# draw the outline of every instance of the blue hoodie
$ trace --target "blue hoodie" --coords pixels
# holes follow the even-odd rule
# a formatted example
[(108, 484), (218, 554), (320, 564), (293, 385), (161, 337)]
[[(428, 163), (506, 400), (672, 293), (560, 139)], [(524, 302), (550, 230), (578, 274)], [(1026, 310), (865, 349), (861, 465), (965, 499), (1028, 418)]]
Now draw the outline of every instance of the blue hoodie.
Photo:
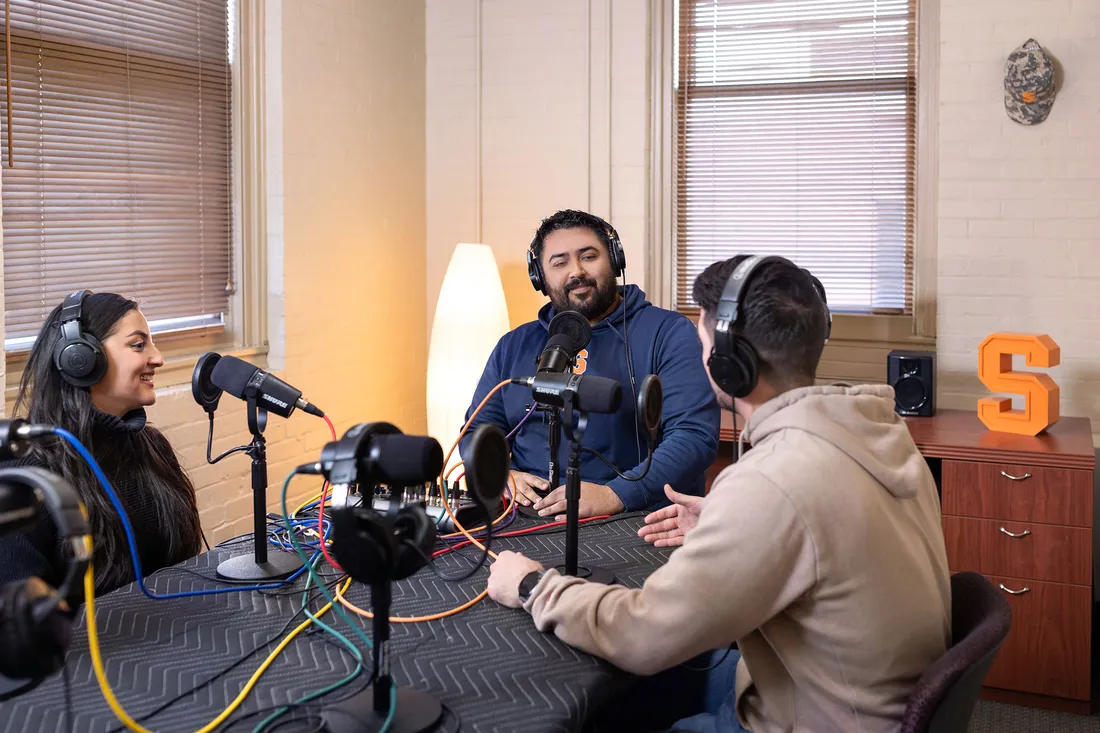
[[(636, 405), (627, 366), (623, 332), (624, 314), (637, 392), (647, 374), (656, 374), (661, 382), (664, 397), (661, 424), (651, 466), (642, 481), (630, 481), (619, 477), (598, 458), (588, 453), (581, 454), (581, 480), (610, 486), (628, 511), (654, 508), (668, 503), (663, 486), (668, 484), (681, 493), (703, 496), (706, 472), (716, 457), (721, 413), (702, 362), (702, 349), (694, 324), (681, 314), (653, 306), (636, 285), (618, 287), (622, 299), (611, 315), (593, 326), (590, 345), (580, 353), (576, 373), (600, 375), (618, 381), (623, 387), (623, 405), (615, 415), (592, 414), (581, 445), (596, 450), (629, 476), (641, 475), (647, 454), (646, 438), (637, 426)], [(537, 360), (548, 338), (548, 326), (557, 310), (549, 302), (539, 310), (539, 318), (502, 336), (489, 358), (466, 415), (467, 421), (487, 394), (502, 380), (534, 374)], [(534, 412), (511, 442), (513, 469), (548, 479), (548, 429), (541, 412)], [(531, 402), (531, 390), (518, 384), (504, 387), (484, 406), (459, 447), (464, 456), (474, 428), (488, 420), (509, 432), (523, 419)], [(560, 480), (564, 485), (568, 443), (563, 432), (559, 454)]]

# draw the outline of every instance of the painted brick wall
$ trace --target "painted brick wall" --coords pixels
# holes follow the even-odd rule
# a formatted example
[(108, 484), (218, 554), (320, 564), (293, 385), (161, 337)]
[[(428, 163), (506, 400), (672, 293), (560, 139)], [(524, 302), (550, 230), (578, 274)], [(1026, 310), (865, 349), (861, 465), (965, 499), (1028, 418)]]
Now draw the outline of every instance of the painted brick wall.
[[(992, 0), (941, 0), (941, 18), (939, 140), (939, 212), (937, 325), (939, 394), (942, 406), (971, 409), (987, 391), (976, 378), (978, 344), (989, 334), (1000, 331), (1048, 333), (1061, 347), (1062, 363), (1049, 372), (1062, 388), (1061, 414), (1090, 416), (1095, 434), (1100, 434), (1100, 177), (1100, 21), (1100, 5), (1094, 0), (1047, 0), (1043, 2)], [(1003, 107), (1003, 69), (1006, 56), (1029, 38), (1037, 39), (1055, 60), (1061, 90), (1046, 122), (1030, 128), (1008, 120)]]

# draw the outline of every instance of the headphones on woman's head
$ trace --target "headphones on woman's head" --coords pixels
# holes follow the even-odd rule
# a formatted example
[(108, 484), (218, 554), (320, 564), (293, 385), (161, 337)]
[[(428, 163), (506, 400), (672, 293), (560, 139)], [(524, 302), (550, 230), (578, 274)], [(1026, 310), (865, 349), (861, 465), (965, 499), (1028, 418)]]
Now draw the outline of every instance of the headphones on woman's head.
[(788, 259), (778, 256), (754, 256), (747, 258), (734, 269), (726, 283), (717, 310), (714, 343), (707, 365), (712, 378), (717, 386), (732, 397), (744, 398), (755, 389), (759, 376), (759, 358), (756, 350), (750, 342), (734, 330), (741, 304), (740, 299), (747, 290), (751, 275), (762, 265), (770, 263), (783, 263), (802, 272), (809, 278), (820, 297), (826, 318), (825, 343), (829, 341), (832, 320), (824, 288), (820, 281), (805, 268), (800, 268)]
[[(607, 236), (609, 245), (609, 256), (615, 278), (622, 277), (625, 270), (626, 264), (625, 254), (618, 233), (611, 224), (596, 215), (587, 214), (603, 227)], [(538, 231), (532, 240), (527, 251), (527, 265), (529, 277), (535, 290), (545, 295), (547, 295), (546, 282), (539, 258), (535, 252), (535, 246), (538, 239)]]
[(76, 491), (56, 474), (34, 467), (18, 467), (0, 470), (0, 507), (5, 509), (0, 525), (0, 533), (33, 527), (36, 522), (39, 502), (44, 504), (58, 531), (59, 538), (67, 544), (69, 559), (64, 580), (56, 590), (37, 577), (5, 584), (0, 590), (0, 674), (14, 680), (28, 680), (31, 687), (61, 669), (68, 646), (76, 609), (83, 601), (83, 580), (90, 561), (93, 544), (86, 511)]
[(53, 349), (53, 361), (63, 379), (74, 386), (85, 388), (93, 386), (101, 380), (107, 370), (107, 360), (101, 344), (95, 336), (83, 331), (81, 319), (83, 298), (91, 291), (81, 290), (69, 294), (64, 300), (59, 317), (61, 337)]

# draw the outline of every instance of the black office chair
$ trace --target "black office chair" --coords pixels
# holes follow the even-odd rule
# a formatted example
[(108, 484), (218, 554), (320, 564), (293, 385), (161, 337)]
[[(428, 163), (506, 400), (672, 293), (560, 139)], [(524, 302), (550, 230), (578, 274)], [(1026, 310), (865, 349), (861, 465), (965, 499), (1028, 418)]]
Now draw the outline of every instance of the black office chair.
[(920, 677), (910, 697), (901, 725), (901, 733), (966, 733), (983, 682), (1010, 629), (1012, 608), (1001, 593), (981, 575), (971, 572), (958, 572), (951, 577), (953, 643), (946, 653)]

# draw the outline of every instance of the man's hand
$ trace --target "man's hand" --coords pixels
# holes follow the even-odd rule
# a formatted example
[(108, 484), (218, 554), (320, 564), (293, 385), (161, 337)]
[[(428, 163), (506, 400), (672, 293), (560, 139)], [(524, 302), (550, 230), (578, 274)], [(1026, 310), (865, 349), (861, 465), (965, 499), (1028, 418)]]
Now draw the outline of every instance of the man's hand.
[(515, 485), (517, 491), (516, 500), (520, 505), (529, 506), (538, 502), (541, 498), (540, 494), (535, 490), (544, 492), (549, 489), (549, 482), (534, 475), (527, 473), (516, 471), (511, 471), (510, 473)]
[[(582, 482), (579, 506), (579, 518), (583, 519), (589, 517), (615, 514), (623, 511), (625, 507), (622, 502), (609, 486), (587, 482)], [(564, 485), (556, 489), (543, 498), (534, 505), (540, 516), (556, 515), (555, 520), (560, 521), (565, 520), (566, 504), (566, 489)]]
[(490, 574), (487, 588), (489, 597), (501, 605), (513, 608), (520, 608), (522, 604), (519, 596), (519, 585), (523, 578), (531, 572), (543, 570), (543, 565), (519, 553), (505, 550), (501, 552), (490, 568)]
[(664, 491), (673, 504), (648, 514), (645, 519), (645, 525), (638, 530), (639, 536), (656, 547), (669, 547), (682, 545), (687, 534), (696, 526), (705, 501), (704, 497), (687, 495), (676, 492), (667, 484)]

